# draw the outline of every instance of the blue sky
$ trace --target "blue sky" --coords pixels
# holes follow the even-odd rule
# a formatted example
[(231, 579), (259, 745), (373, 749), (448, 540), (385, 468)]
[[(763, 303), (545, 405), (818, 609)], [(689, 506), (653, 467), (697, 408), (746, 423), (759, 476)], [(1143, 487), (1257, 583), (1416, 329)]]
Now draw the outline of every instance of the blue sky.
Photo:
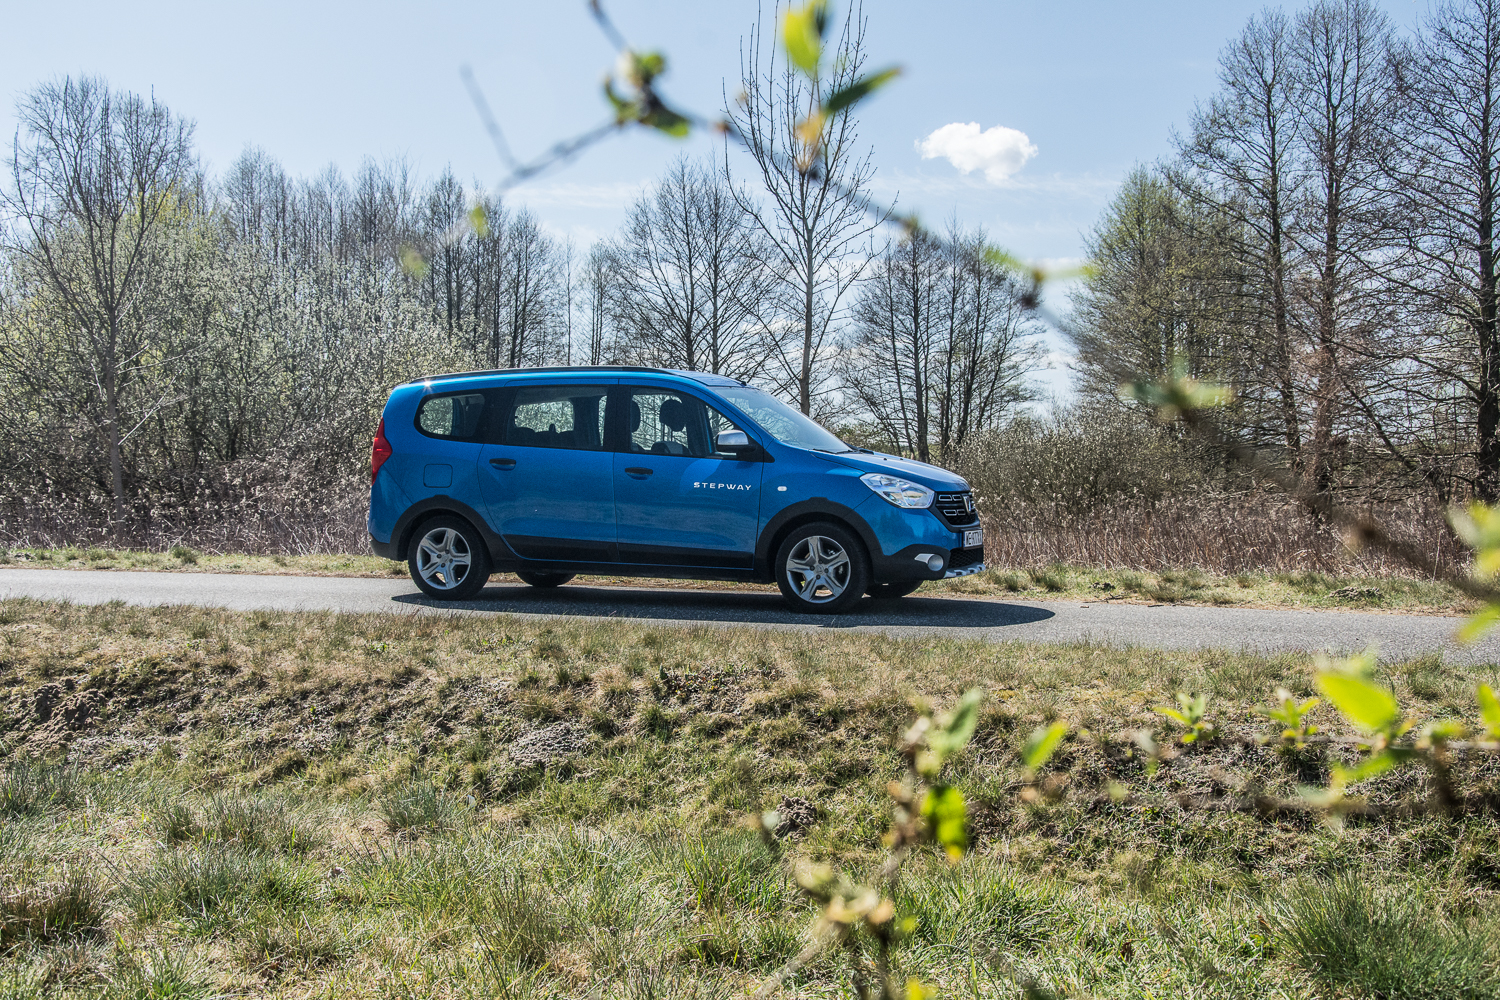
[[(0, 66), (0, 130), (14, 135), (14, 99), (40, 80), (69, 74), (100, 73), (118, 87), (155, 93), (174, 110), (197, 121), (197, 145), (210, 171), (226, 167), (247, 145), (260, 145), (294, 173), (307, 175), (332, 163), (349, 173), (364, 156), (404, 157), (425, 177), (451, 164), (459, 177), (490, 181), (503, 171), (460, 82), (459, 67), (471, 66), (517, 153), (524, 156), (606, 117), (598, 83), (614, 57), (580, 0), (395, 3), (266, 0), (254, 5), (137, 0), (128, 4), (70, 0), (22, 4), (8, 0), (3, 20), (10, 43)], [(1166, 155), (1195, 102), (1214, 90), (1217, 52), (1263, 4), (1257, 0), (1007, 3), (966, 0), (866, 0), (871, 65), (902, 64), (905, 75), (861, 108), (861, 131), (873, 147), (879, 193), (935, 222), (954, 214), (967, 226), (980, 225), (1023, 258), (1068, 259), (1079, 257), (1085, 235), (1130, 167)], [(719, 107), (725, 79), (736, 90), (740, 40), (757, 18), (755, 1), (616, 0), (608, 5), (618, 26), (636, 47), (662, 49), (670, 60), (663, 90), (684, 106), (711, 113)], [(577, 161), (516, 190), (509, 201), (530, 206), (551, 229), (582, 244), (614, 231), (631, 199), (676, 156), (709, 153), (708, 137), (677, 142), (643, 132), (612, 138)], [(954, 123), (1018, 130), (1036, 151), (1007, 177), (961, 172), (944, 157), (923, 159), (917, 144), (936, 130)], [(1426, 0), (1385, 0), (1385, 8), (1400, 28), (1415, 24)], [(1059, 388), (1066, 380), (1060, 371), (1045, 381)], [(771, 2), (760, 7), (769, 25)]]

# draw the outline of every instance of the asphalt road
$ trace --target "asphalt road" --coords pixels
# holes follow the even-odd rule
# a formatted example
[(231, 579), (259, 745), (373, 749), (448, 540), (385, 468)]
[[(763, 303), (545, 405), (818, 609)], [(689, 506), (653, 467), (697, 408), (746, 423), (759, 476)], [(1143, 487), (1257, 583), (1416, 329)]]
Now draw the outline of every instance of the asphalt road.
[(825, 617), (794, 614), (772, 593), (588, 586), (584, 581), (548, 591), (532, 589), (505, 576), (490, 584), (475, 601), (454, 603), (433, 601), (421, 594), (409, 580), (0, 568), (0, 598), (21, 596), (94, 604), (118, 600), (137, 605), (199, 605), (241, 610), (506, 614), (594, 619), (614, 618), (681, 626), (748, 626), (807, 631), (835, 630), (1002, 641), (1075, 642), (1176, 649), (1215, 648), (1256, 651), (1356, 652), (1375, 644), (1383, 659), (1403, 659), (1437, 651), (1452, 662), (1500, 662), (1500, 630), (1470, 648), (1452, 640), (1460, 619), (1437, 616), (1068, 602), (1036, 602), (991, 598), (914, 596), (879, 603), (868, 598), (847, 614)]

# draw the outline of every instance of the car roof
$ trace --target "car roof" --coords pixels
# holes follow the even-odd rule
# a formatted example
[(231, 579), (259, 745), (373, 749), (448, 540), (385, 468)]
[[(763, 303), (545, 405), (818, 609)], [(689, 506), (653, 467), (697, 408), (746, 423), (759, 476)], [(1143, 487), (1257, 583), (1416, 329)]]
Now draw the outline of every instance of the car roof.
[(486, 376), (514, 376), (583, 373), (612, 374), (648, 374), (674, 376), (693, 380), (705, 386), (734, 387), (747, 385), (743, 381), (718, 374), (645, 366), (606, 365), (602, 366), (562, 366), (479, 370), (433, 375), (410, 380), (401, 385), (431, 384), (442, 381), (474, 378)]

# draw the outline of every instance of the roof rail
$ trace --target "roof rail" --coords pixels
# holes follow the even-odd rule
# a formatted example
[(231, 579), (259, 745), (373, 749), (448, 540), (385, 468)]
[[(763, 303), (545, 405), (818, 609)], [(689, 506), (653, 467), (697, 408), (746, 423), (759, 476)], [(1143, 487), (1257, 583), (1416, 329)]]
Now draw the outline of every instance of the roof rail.
[(460, 378), (488, 375), (567, 373), (578, 372), (626, 372), (671, 375), (690, 378), (702, 382), (708, 379), (720, 384), (732, 384), (745, 385), (743, 381), (720, 375), (650, 366), (610, 365), (589, 366), (558, 366), (491, 369), (438, 374), (409, 380), (400, 385), (408, 385)]

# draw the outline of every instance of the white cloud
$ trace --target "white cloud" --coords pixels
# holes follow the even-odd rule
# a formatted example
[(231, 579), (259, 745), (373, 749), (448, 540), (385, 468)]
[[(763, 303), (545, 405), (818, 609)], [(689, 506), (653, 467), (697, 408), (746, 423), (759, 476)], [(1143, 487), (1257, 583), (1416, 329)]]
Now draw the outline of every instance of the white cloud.
[(963, 123), (954, 122), (939, 128), (917, 144), (923, 159), (944, 158), (964, 174), (983, 169), (986, 180), (995, 185), (1003, 184), (1039, 151), (1024, 132), (998, 125), (983, 131), (977, 122)]

